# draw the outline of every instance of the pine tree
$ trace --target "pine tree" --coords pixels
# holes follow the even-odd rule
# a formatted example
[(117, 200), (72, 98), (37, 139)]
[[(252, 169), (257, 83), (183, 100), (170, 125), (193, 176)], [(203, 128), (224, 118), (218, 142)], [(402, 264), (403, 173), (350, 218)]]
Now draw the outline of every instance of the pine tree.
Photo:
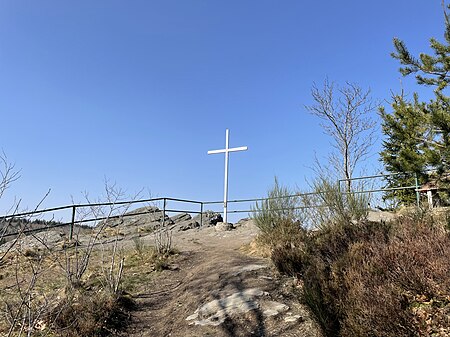
[[(435, 98), (426, 103), (418, 103), (417, 98), (412, 105), (421, 110), (424, 117), (420, 119), (425, 123), (426, 128), (420, 137), (418, 134), (414, 135), (419, 138), (417, 144), (421, 144), (422, 150), (418, 151), (424, 158), (426, 168), (436, 171), (437, 181), (441, 180), (440, 188), (444, 187), (450, 170), (450, 97), (446, 94), (450, 81), (450, 22), (447, 11), (450, 7), (442, 2), (445, 24), (444, 42), (440, 42), (434, 38), (430, 38), (430, 46), (433, 51), (433, 56), (422, 52), (417, 59), (408, 50), (404, 42), (397, 38), (394, 39), (394, 46), (396, 51), (391, 55), (399, 60), (402, 65), (400, 71), (405, 77), (414, 73), (418, 84), (428, 86), (434, 89)], [(414, 169), (414, 161), (418, 158), (413, 156), (408, 165), (404, 165), (405, 169), (409, 167)], [(388, 131), (387, 123), (385, 133), (389, 137), (393, 131)], [(386, 165), (386, 169), (392, 173), (392, 168)]]
[[(427, 116), (423, 113), (424, 104), (419, 102), (417, 95), (414, 95), (414, 100), (410, 103), (402, 94), (392, 96), (392, 113), (387, 113), (384, 108), (380, 108), (380, 114), (382, 118), (382, 128), (383, 132), (387, 137), (383, 142), (383, 150), (380, 154), (386, 170), (391, 173), (395, 173), (395, 175), (387, 177), (387, 188), (395, 188), (415, 185), (415, 181), (416, 177), (422, 181), (426, 180), (426, 162), (424, 154), (427, 150), (425, 144), (422, 140), (426, 130), (426, 120)], [(396, 200), (400, 204), (406, 205), (414, 203), (416, 199), (416, 192), (412, 189), (401, 189), (389, 191), (385, 194), (384, 199)]]
[(450, 97), (445, 94), (448, 88), (450, 81), (450, 21), (443, 1), (445, 25), (444, 44), (433, 38), (430, 39), (430, 45), (435, 55), (421, 53), (417, 59), (408, 51), (404, 42), (396, 38), (394, 40), (394, 46), (397, 51), (391, 55), (400, 61), (403, 66), (399, 71), (405, 76), (415, 73), (418, 84), (434, 87), (435, 99), (431, 100), (426, 106), (424, 110), (429, 116), (429, 136), (425, 139), (428, 145), (433, 151), (430, 152), (429, 164), (440, 173), (449, 172), (450, 166), (450, 151), (449, 147), (450, 141)]

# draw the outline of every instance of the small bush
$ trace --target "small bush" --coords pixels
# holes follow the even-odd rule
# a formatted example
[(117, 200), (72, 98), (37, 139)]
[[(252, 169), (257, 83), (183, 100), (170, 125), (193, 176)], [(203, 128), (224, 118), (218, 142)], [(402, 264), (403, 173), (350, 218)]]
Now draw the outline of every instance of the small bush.
[(129, 297), (124, 295), (112, 296), (103, 292), (98, 293), (84, 292), (80, 291), (77, 294), (63, 300), (59, 304), (50, 315), (49, 320), (52, 324), (51, 329), (56, 332), (58, 336), (71, 337), (79, 337), (84, 336), (89, 337), (106, 336), (112, 333), (124, 330), (130, 321), (130, 312), (135, 306), (134, 301)]
[(300, 213), (297, 208), (299, 200), (290, 189), (279, 184), (278, 180), (275, 176), (274, 186), (269, 191), (266, 199), (256, 203), (254, 207), (252, 207), (252, 218), (263, 234), (269, 233), (270, 234), (278, 224), (287, 221), (294, 222), (300, 220)]
[(270, 231), (261, 233), (256, 240), (261, 246), (268, 246), (271, 252), (270, 255), (272, 261), (279, 272), (292, 276), (302, 274), (303, 258), (305, 246), (304, 242), (306, 237), (306, 231), (301, 227), (300, 223), (289, 220), (284, 220), (279, 223)]
[(275, 247), (271, 253), (271, 259), (277, 269), (280, 273), (285, 274), (291, 276), (299, 276), (303, 272), (304, 262), (303, 264), (304, 256), (304, 252), (298, 247), (294, 247), (289, 244), (285, 244), (287, 245)]
[(364, 190), (364, 184), (353, 186), (351, 190), (342, 190), (339, 182), (332, 182), (326, 177), (320, 176), (311, 183), (313, 193), (301, 194), (301, 198), (303, 217), (306, 223), (309, 227), (317, 229), (323, 226), (333, 225), (337, 223), (345, 223), (351, 221), (358, 221), (367, 219), (371, 194), (357, 192)]
[(160, 256), (155, 262), (154, 267), (155, 271), (161, 272), (161, 271), (169, 269), (169, 263), (167, 257), (163, 256)]
[(143, 255), (146, 248), (146, 246), (141, 237), (135, 237), (133, 238), (134, 248), (137, 254), (141, 256)]

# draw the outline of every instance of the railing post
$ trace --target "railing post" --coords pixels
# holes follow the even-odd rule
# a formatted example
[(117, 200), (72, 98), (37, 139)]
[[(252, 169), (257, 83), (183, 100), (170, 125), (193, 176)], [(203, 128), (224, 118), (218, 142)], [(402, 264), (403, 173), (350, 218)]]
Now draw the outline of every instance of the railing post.
[(73, 237), (73, 233), (75, 220), (76, 212), (76, 207), (74, 204), (72, 207), (72, 218), (69, 231), (69, 240), (72, 241)]
[(164, 229), (165, 226), (165, 219), (166, 203), (166, 198), (163, 198), (163, 218), (162, 223)]
[(200, 205), (200, 228), (204, 227), (203, 226), (203, 202), (201, 202)]
[(415, 181), (416, 189), (415, 187), (416, 193), (416, 197), (417, 207), (420, 207), (420, 197), (419, 186), (419, 182), (417, 173), (415, 173)]
[(339, 179), (338, 182), (338, 191), (339, 197), (340, 199), (342, 195), (341, 190), (341, 181), (343, 181)]

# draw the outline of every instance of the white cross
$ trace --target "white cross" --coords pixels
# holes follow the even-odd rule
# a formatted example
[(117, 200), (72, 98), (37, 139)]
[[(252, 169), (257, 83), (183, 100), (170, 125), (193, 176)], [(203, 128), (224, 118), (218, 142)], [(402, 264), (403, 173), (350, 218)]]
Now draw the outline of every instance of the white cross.
[(224, 223), (227, 223), (227, 210), (228, 190), (228, 169), (229, 165), (228, 164), (229, 152), (244, 151), (245, 151), (249, 148), (245, 147), (247, 146), (234, 148), (229, 148), (229, 131), (230, 130), (226, 129), (226, 140), (225, 149), (208, 151), (208, 155), (209, 154), (225, 153), (225, 168), (224, 189), (224, 220), (223, 218)]

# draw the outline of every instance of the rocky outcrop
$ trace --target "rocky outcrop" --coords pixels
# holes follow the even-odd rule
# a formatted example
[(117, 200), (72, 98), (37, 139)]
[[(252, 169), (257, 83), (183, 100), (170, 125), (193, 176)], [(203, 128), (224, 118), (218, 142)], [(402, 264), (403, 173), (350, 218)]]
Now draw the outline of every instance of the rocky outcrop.
[[(108, 227), (115, 227), (120, 225), (121, 227), (137, 226), (153, 224), (155, 227), (162, 224), (164, 219), (165, 224), (171, 224), (170, 218), (159, 209), (153, 206), (146, 206), (131, 211), (124, 214), (119, 217), (105, 220)], [(97, 226), (104, 224), (103, 220)]]
[[(151, 206), (145, 206), (125, 213), (117, 217), (112, 217), (99, 221), (94, 227), (83, 227), (75, 226), (74, 235), (79, 241), (81, 245), (89, 243), (90, 238), (101, 228), (103, 229), (99, 238), (102, 243), (106, 243), (113, 238), (120, 238), (120, 240), (151, 234), (156, 231), (163, 229), (179, 232), (195, 229), (199, 229), (214, 226), (222, 221), (221, 214), (210, 211), (204, 212), (200, 218), (200, 213), (194, 217), (187, 213), (180, 213), (170, 217), (157, 207)], [(23, 233), (20, 241), (23, 246), (29, 246), (33, 248), (39, 245), (39, 238), (44, 234), (46, 241), (54, 245), (58, 242), (65, 243), (68, 239), (68, 226), (56, 229), (49, 226), (41, 229), (42, 235), (36, 236), (37, 232), (30, 233), (29, 237)], [(4, 249), (8, 249), (9, 246), (4, 243), (0, 242), (0, 252)], [(221, 230), (223, 226), (219, 225), (216, 229)]]
[(201, 218), (199, 214), (192, 218), (188, 213), (184, 213), (178, 214), (170, 218), (170, 220), (172, 223), (169, 227), (170, 230), (180, 231), (184, 231), (192, 229), (198, 229), (198, 228), (215, 226), (222, 221), (221, 214), (210, 211), (206, 211)]

